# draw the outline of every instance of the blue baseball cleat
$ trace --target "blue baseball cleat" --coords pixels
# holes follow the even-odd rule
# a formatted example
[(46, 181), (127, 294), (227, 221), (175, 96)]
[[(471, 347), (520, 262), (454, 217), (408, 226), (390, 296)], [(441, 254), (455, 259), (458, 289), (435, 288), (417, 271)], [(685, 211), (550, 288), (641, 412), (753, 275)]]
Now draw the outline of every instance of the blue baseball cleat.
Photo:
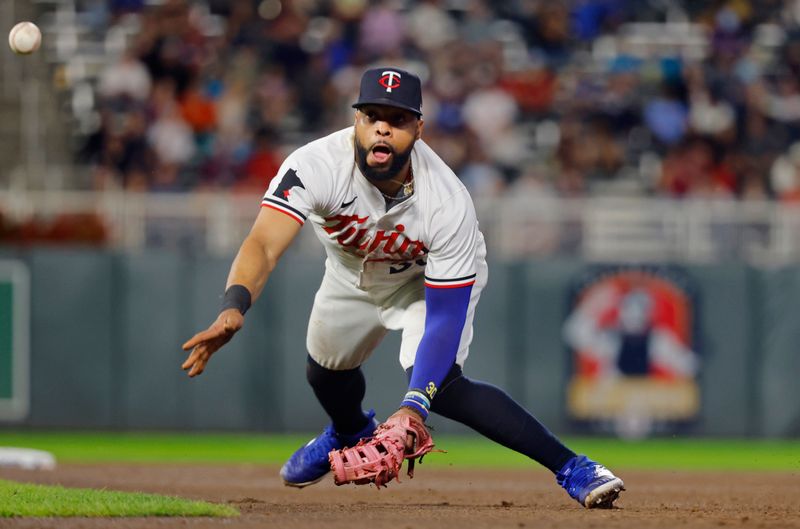
[(625, 490), (623, 481), (611, 473), (608, 469), (585, 456), (575, 456), (556, 474), (557, 483), (567, 491), (570, 496), (587, 508), (611, 508), (621, 491)]
[(301, 488), (318, 482), (331, 470), (328, 455), (330, 451), (354, 446), (363, 438), (371, 438), (378, 425), (374, 410), (370, 410), (365, 416), (370, 420), (367, 426), (360, 432), (350, 435), (342, 435), (337, 433), (332, 424), (328, 425), (321, 434), (310, 441), (305, 445), (299, 448), (282, 467), (280, 474), (286, 486)]

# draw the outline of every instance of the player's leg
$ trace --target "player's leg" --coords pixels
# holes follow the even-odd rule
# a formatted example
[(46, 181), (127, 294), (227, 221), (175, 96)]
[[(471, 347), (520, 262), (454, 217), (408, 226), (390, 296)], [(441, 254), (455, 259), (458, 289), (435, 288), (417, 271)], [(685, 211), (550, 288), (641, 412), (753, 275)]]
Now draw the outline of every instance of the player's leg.
[[(471, 379), (463, 375), (461, 367), (455, 363), (432, 402), (431, 411), (466, 425), (495, 442), (527, 456), (556, 473), (576, 454), (568, 448), (551, 432), (529, 412), (515, 401), (508, 393), (494, 385)], [(409, 377), (413, 369), (408, 369)]]
[(306, 370), (307, 381), (312, 388), (317, 399), (327, 414), (331, 419), (334, 430), (341, 435), (351, 435), (362, 431), (371, 422), (362, 411), (362, 403), (366, 390), (365, 378), (360, 367), (342, 370), (334, 370), (323, 367), (308, 355)]
[(317, 293), (309, 322), (307, 345), (309, 353), (306, 371), (307, 379), (321, 405), (333, 421), (320, 434), (295, 452), (280, 471), (286, 485), (302, 487), (315, 483), (330, 471), (328, 452), (356, 444), (360, 438), (370, 437), (377, 426), (373, 412), (361, 411), (366, 387), (364, 377), (359, 366), (371, 353), (387, 332), (381, 324), (376, 307), (365, 293), (348, 284), (327, 270)]
[[(524, 454), (538, 462), (556, 474), (557, 481), (575, 499), (587, 507), (610, 507), (623, 487), (622, 481), (600, 465), (583, 456), (578, 456), (566, 446), (528, 411), (501, 389), (488, 383), (472, 380), (464, 376), (460, 367), (467, 358), (472, 337), (472, 322), (481, 291), (486, 282), (485, 268), (473, 288), (470, 305), (456, 362), (440, 386), (432, 403), (431, 411), (468, 426), (490, 439), (504, 446)], [(403, 342), (401, 348), (401, 363), (410, 377), (413, 370), (413, 360), (424, 329), (425, 303), (421, 299), (408, 307), (403, 324)]]
[(387, 333), (380, 319), (378, 309), (370, 296), (330, 271), (327, 270), (316, 296), (309, 320), (307, 339), (308, 356), (306, 373), (307, 379), (320, 403), (330, 417), (335, 430), (342, 435), (357, 435), (372, 421), (365, 419), (361, 405), (366, 389), (365, 379), (360, 366), (372, 353)]
[(529, 412), (501, 389), (488, 383), (477, 381), (464, 376), (460, 367), (455, 363), (432, 402), (431, 411), (466, 425), (499, 444), (528, 456), (552, 471), (556, 476), (557, 481), (573, 498), (586, 507), (611, 507), (613, 502), (624, 488), (623, 482), (604, 467), (584, 456), (578, 456), (565, 445)]

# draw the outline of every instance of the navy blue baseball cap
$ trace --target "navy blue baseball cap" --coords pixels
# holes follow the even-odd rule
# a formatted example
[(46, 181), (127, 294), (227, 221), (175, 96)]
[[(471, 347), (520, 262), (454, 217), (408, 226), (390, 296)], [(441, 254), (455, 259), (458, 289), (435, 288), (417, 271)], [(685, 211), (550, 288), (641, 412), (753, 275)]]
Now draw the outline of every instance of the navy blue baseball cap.
[(422, 102), (420, 78), (407, 71), (391, 67), (381, 67), (366, 70), (361, 79), (359, 99), (352, 107), (356, 108), (369, 104), (392, 106), (413, 112), (419, 116), (423, 115), (421, 109)]

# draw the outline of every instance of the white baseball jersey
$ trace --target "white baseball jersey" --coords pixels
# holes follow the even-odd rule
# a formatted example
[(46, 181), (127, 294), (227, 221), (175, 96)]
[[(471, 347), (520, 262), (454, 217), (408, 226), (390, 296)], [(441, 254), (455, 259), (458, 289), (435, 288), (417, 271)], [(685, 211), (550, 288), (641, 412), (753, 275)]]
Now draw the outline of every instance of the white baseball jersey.
[(485, 244), (476, 219), (473, 203), (466, 189), (449, 167), (422, 141), (417, 141), (411, 155), (414, 184), (414, 195), (386, 210), (385, 196), (362, 175), (355, 162), (354, 149), (354, 127), (349, 127), (301, 147), (287, 157), (263, 198), (262, 205), (285, 213), (301, 224), (310, 219), (318, 237), (326, 249), (329, 267), (346, 281), (365, 291), (401, 285), (425, 275), (425, 286), (439, 288), (466, 286), (472, 284), (480, 267), (485, 267)]

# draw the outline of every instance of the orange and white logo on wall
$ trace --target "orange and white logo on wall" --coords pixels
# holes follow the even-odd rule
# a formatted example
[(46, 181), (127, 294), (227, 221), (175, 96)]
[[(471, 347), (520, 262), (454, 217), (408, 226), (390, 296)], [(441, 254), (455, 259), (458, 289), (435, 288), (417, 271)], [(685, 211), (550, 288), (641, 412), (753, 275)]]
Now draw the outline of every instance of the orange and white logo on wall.
[(696, 298), (691, 291), (687, 278), (679, 270), (662, 267), (620, 267), (596, 267), (583, 276), (573, 291), (571, 307), (563, 328), (563, 334), (572, 359), (567, 395), (567, 408), (571, 417), (628, 437), (641, 437), (676, 423), (689, 421), (698, 415), (700, 404), (699, 386), (696, 379), (699, 371), (699, 358), (694, 337)]

